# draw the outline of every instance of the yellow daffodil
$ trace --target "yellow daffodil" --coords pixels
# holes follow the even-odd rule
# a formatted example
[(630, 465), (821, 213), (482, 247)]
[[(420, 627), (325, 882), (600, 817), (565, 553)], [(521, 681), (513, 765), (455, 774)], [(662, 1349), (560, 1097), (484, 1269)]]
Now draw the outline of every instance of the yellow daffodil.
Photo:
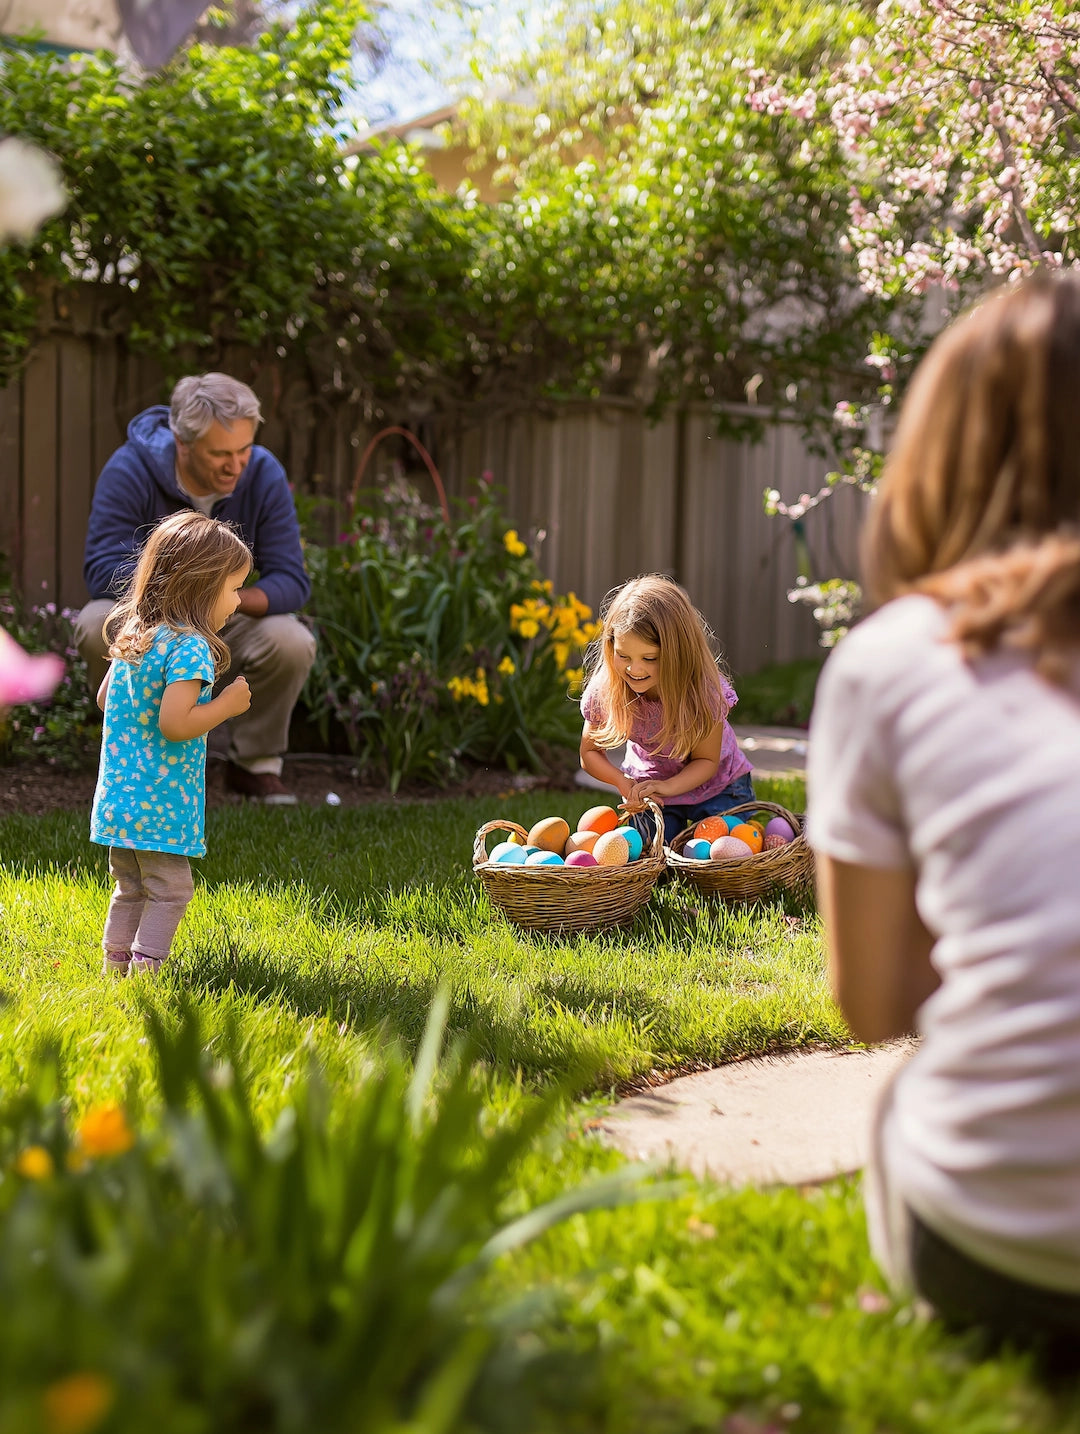
[(89, 1157), (111, 1156), (121, 1154), (131, 1149), (135, 1142), (135, 1135), (128, 1124), (123, 1109), (117, 1104), (111, 1103), (96, 1107), (89, 1111), (78, 1127), (79, 1144), (83, 1153)]
[(90, 1434), (99, 1427), (112, 1408), (115, 1398), (115, 1390), (110, 1381), (100, 1374), (87, 1371), (72, 1374), (50, 1385), (44, 1392), (42, 1398), (45, 1428), (52, 1434)]
[(506, 551), (511, 555), (517, 557), (524, 556), (528, 550), (526, 545), (519, 537), (516, 529), (510, 529), (504, 535), (503, 541)]
[(49, 1152), (42, 1145), (32, 1145), (19, 1152), (14, 1164), (15, 1173), (28, 1180), (43, 1180), (49, 1178), (54, 1172), (54, 1162)]
[(523, 619), (519, 624), (517, 630), (520, 635), (527, 639), (534, 638), (539, 633), (540, 625), (535, 619)]
[(516, 670), (516, 666), (513, 660), (507, 655), (502, 658), (498, 665), (497, 669), (499, 673), (505, 676), (513, 675)]

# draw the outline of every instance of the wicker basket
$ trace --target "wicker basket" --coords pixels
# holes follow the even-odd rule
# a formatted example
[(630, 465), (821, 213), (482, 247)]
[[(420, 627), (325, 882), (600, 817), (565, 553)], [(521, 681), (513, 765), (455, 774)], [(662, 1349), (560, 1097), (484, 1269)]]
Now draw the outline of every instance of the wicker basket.
[(682, 855), (682, 849), (693, 834), (692, 826), (677, 835), (666, 850), (668, 866), (703, 892), (733, 902), (758, 900), (785, 891), (800, 895), (811, 893), (813, 884), (813, 855), (803, 833), (803, 819), (777, 804), (763, 800), (734, 807), (722, 814), (766, 812), (785, 818), (796, 832), (796, 838), (786, 845), (745, 858), (732, 860), (693, 860)]
[(639, 859), (620, 867), (576, 867), (510, 865), (487, 860), (486, 838), (493, 832), (512, 833), (527, 840), (527, 830), (510, 821), (491, 821), (480, 827), (474, 840), (473, 869), (493, 904), (513, 923), (522, 928), (560, 934), (583, 932), (627, 924), (645, 904), (666, 865), (662, 814), (657, 804), (646, 802), (656, 824), (655, 834)]

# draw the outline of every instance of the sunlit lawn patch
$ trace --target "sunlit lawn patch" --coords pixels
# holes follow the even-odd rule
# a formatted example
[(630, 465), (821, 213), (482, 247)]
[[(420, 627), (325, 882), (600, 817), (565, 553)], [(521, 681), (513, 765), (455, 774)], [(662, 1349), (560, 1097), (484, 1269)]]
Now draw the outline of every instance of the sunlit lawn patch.
[[(62, 1102), (119, 1171), (139, 1155), (126, 1147), (130, 1131), (153, 1133), (162, 1115), (147, 1008), (172, 1028), (182, 1002), (196, 1014), (211, 1064), (234, 1050), (248, 1072), (246, 1089), (256, 1127), (268, 1132), (303, 1091), (312, 1061), (321, 1069), (326, 1120), (353, 1120), (398, 1047), (415, 1055), (435, 991), (446, 988), (451, 1032), (469, 1033), (483, 1125), (491, 1132), (555, 1080), (577, 1098), (503, 1182), (502, 1219), (623, 1165), (592, 1138), (589, 1118), (615, 1085), (650, 1071), (848, 1039), (827, 992), (816, 916), (778, 904), (738, 912), (706, 904), (677, 882), (659, 887), (646, 914), (625, 932), (560, 940), (516, 932), (491, 910), (469, 870), (474, 829), (499, 811), (526, 825), (553, 811), (575, 818), (592, 796), (536, 792), (497, 803), (460, 800), (353, 810), (213, 811), (196, 899), (180, 932), (174, 968), (157, 984), (101, 981), (97, 945), (108, 892), (103, 855), (87, 843), (81, 815), (0, 821), (0, 988), (0, 1085), (9, 1094), (38, 1080), (44, 1045), (59, 1051)], [(1080, 1428), (1073, 1404), (1050, 1405), (1016, 1361), (981, 1362), (906, 1305), (886, 1298), (867, 1251), (856, 1187), (844, 1182), (820, 1190), (734, 1193), (688, 1180), (673, 1194), (614, 1211), (579, 1214), (497, 1265), (476, 1308), (510, 1310), (468, 1406), (473, 1427), (496, 1430), (534, 1420), (560, 1430), (665, 1431), (865, 1430), (1050, 1431)], [(2, 1173), (43, 1194), (74, 1175), (44, 1135), (27, 1136)], [(160, 1429), (231, 1429), (228, 1399), (215, 1408), (201, 1394), (182, 1410), (163, 1403)], [(110, 1365), (101, 1429), (126, 1429)], [(183, 1260), (167, 1259), (159, 1277), (188, 1299)], [(791, 783), (760, 792), (797, 809), (802, 795)], [(87, 1370), (57, 1356), (54, 1383)]]

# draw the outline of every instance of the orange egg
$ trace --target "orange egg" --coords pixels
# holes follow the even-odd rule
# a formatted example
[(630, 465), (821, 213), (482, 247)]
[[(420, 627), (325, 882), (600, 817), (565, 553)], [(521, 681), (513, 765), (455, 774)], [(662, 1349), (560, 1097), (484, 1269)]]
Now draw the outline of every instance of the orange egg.
[(698, 823), (694, 830), (694, 838), (711, 842), (719, 837), (729, 835), (728, 825), (722, 815), (707, 816)]
[(561, 855), (569, 834), (569, 824), (560, 817), (547, 817), (536, 823), (529, 832), (528, 844)]
[(600, 834), (612, 831), (618, 825), (619, 817), (615, 809), (606, 805), (600, 805), (587, 810), (578, 821), (577, 832), (592, 831)]
[(591, 830), (572, 832), (565, 843), (563, 856), (567, 856), (576, 851), (583, 851), (591, 853), (601, 833)]
[(764, 838), (762, 832), (757, 826), (742, 822), (731, 830), (730, 835), (746, 843), (755, 854), (762, 850)]
[(629, 857), (629, 844), (622, 834), (613, 830), (600, 834), (593, 848), (593, 855), (598, 865), (605, 866), (621, 866), (627, 864)]

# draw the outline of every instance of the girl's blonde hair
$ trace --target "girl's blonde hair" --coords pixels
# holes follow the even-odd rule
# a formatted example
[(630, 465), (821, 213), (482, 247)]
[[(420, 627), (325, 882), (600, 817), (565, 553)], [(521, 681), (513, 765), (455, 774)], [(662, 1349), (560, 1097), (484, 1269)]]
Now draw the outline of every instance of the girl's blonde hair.
[(233, 527), (194, 511), (180, 511), (158, 522), (141, 551), (125, 593), (104, 624), (103, 631), (110, 657), (137, 664), (152, 643), (156, 630), (163, 625), (179, 633), (203, 636), (211, 649), (217, 676), (229, 666), (230, 650), (212, 626), (213, 612), (227, 578), (242, 568), (250, 571), (252, 560), (249, 548)]
[(876, 604), (913, 590), (928, 593), (950, 609), (954, 635), (970, 657), (1003, 646), (1030, 651), (1040, 672), (1050, 680), (1063, 681), (1080, 643), (1080, 278), (1041, 274), (986, 299), (937, 338), (913, 379), (863, 538), (863, 568), (868, 592)]
[(662, 723), (653, 750), (667, 750), (686, 757), (711, 733), (719, 717), (726, 717), (727, 709), (717, 656), (710, 645), (713, 633), (682, 587), (664, 574), (651, 574), (638, 577), (607, 594), (601, 606), (602, 631), (586, 653), (589, 676), (583, 700), (594, 694), (607, 716), (592, 736), (600, 748), (615, 747), (629, 739), (637, 696), (626, 684), (616, 662), (615, 647), (619, 638), (629, 633), (659, 650), (657, 689), (662, 708)]

